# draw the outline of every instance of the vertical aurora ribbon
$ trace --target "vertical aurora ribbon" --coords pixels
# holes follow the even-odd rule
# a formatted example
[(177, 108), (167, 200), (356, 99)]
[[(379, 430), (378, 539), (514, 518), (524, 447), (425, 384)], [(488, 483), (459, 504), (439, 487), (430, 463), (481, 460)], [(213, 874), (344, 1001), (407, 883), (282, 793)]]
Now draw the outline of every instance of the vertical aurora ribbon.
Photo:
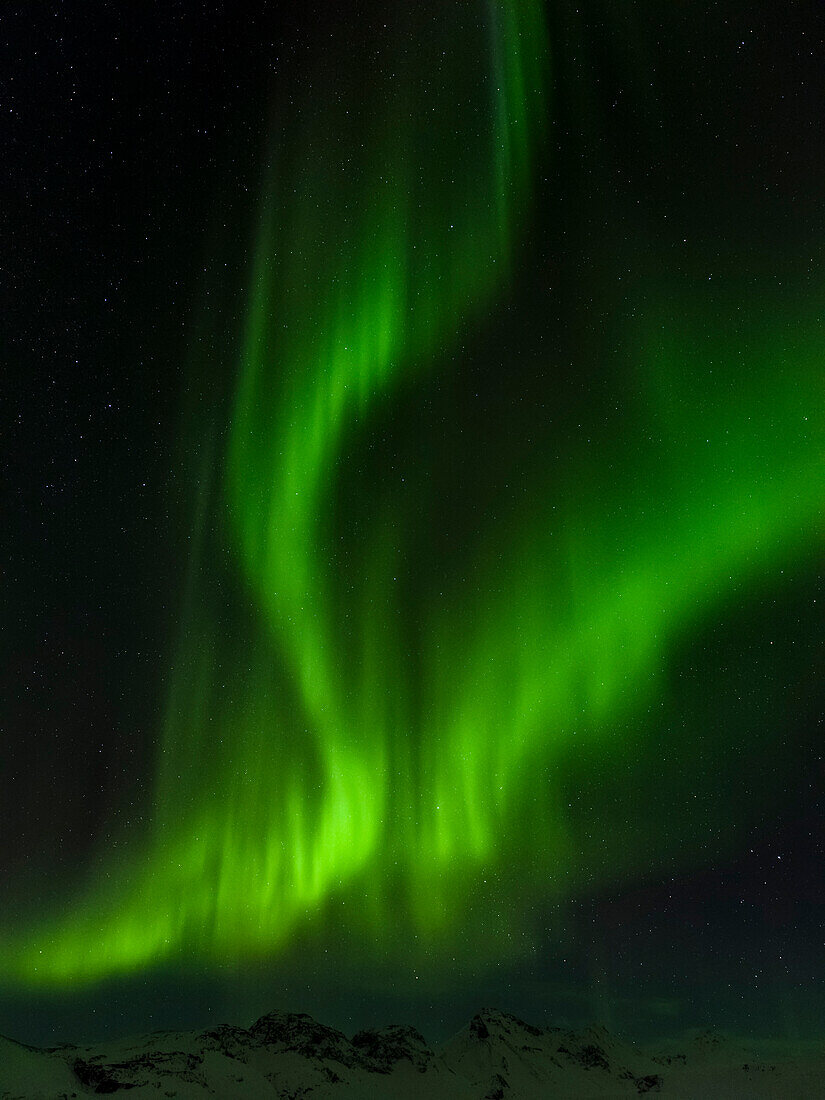
[(441, 947), (515, 951), (531, 899), (561, 898), (595, 875), (616, 876), (668, 855), (694, 825), (677, 817), (659, 835), (649, 811), (616, 826), (609, 809), (620, 797), (607, 778), (588, 787), (596, 805), (585, 820), (567, 795), (595, 756), (603, 773), (624, 774), (643, 746), (651, 709), (667, 704), (661, 682), (671, 654), (711, 617), (735, 608), (741, 589), (767, 586), (778, 568), (794, 569), (817, 551), (824, 498), (821, 325), (776, 317), (770, 327), (746, 316), (737, 330), (682, 297), (680, 325), (662, 324), (651, 308), (625, 336), (630, 364), (623, 398), (630, 413), (620, 432), (589, 424), (585, 445), (568, 432), (547, 445), (521, 501), (486, 517), (441, 578), (421, 584), (414, 609), (400, 594), (399, 579), (432, 522), (422, 495), (402, 488), (403, 471), (392, 471), (357, 518), (346, 516), (339, 483), (352, 456), (374, 444), (384, 416), (396, 415), (444, 373), (467, 333), (482, 326), (506, 291), (530, 209), (532, 173), (543, 149), (548, 112), (548, 52), (542, 4), (535, 0), (489, 0), (485, 3), (404, 5), (386, 36), (319, 76), (299, 117), (273, 139), (240, 357), (216, 481), (206, 487), (158, 762), (151, 835), (63, 916), (8, 953), (0, 973), (30, 983), (80, 982), (187, 956), (227, 962), (268, 955), (311, 927), (337, 927), (370, 949), (409, 953), (417, 935), (434, 961)]

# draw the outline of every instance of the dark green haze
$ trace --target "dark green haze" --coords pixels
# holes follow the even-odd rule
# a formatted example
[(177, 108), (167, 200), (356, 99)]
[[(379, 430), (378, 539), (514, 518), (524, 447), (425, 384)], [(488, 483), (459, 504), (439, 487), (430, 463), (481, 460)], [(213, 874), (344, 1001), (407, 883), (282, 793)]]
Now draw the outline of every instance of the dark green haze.
[[(812, 569), (822, 551), (825, 460), (821, 316), (792, 294), (772, 297), (731, 269), (719, 287), (701, 264), (689, 275), (656, 239), (618, 245), (638, 231), (629, 214), (605, 233), (605, 252), (642, 256), (607, 345), (595, 339), (600, 302), (576, 305), (592, 325), (565, 326), (554, 297), (563, 224), (537, 242), (539, 184), (555, 171), (552, 131), (558, 59), (539, 0), (475, 2), (419, 6), (363, 44), (363, 57), (321, 57), (310, 100), (273, 121), (239, 350), (222, 372), (233, 379), (229, 400), (198, 408), (185, 429), (185, 445), (202, 444), (191, 556), (163, 729), (158, 731), (150, 826), (99, 876), (35, 927), (6, 929), (0, 979), (14, 986), (75, 986), (182, 960), (209, 967), (281, 956), (298, 941), (343, 943), (364, 966), (404, 963), (434, 971), (458, 957), (478, 968), (529, 956), (539, 943), (541, 913), (600, 886), (632, 882), (658, 868), (690, 868), (734, 848), (738, 834), (767, 815), (804, 762), (779, 747), (785, 712), (811, 688), (804, 633), (775, 632), (771, 600), (813, 617)], [(599, 279), (618, 286), (620, 266)]]

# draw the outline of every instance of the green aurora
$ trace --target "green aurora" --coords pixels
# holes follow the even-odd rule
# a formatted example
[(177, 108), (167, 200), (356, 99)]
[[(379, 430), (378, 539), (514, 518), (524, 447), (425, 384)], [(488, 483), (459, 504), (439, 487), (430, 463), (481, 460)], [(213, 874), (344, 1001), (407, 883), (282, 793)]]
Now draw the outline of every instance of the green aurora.
[[(322, 931), (367, 964), (400, 957), (437, 968), (447, 960), (517, 957), (534, 949), (537, 914), (594, 885), (644, 875), (651, 867), (699, 863), (765, 810), (772, 796), (752, 764), (772, 743), (797, 667), (764, 646), (732, 662), (726, 676), (682, 675), (708, 631), (746, 620), (758, 639), (764, 600), (811, 603), (805, 579), (822, 548), (825, 459), (821, 320), (788, 305), (767, 315), (742, 293), (649, 282), (640, 311), (624, 324), (621, 369), (604, 404), (581, 417), (550, 408), (543, 431), (517, 443), (508, 471), (520, 491), (481, 499), (453, 523), (431, 470), (440, 438), (431, 425), (399, 451), (410, 461), (386, 467), (386, 438), (423, 400), (439, 405), (439, 385), (500, 311), (505, 313), (534, 215), (535, 173), (553, 170), (547, 141), (553, 88), (543, 4), (493, 0), (408, 15), (381, 64), (318, 78), (328, 97), (299, 113), (290, 142), (273, 132), (241, 349), (225, 428), (205, 450), (182, 621), (158, 752), (150, 826), (57, 912), (28, 933), (6, 932), (0, 979), (22, 986), (80, 985), (178, 960), (217, 966), (276, 956)], [(560, 365), (536, 343), (514, 348), (505, 387), (519, 386), (519, 356), (551, 378)], [(647, 790), (651, 758), (659, 760), (655, 790)], [(209, 434), (196, 417), (185, 439)], [(798, 766), (777, 754), (776, 774)]]

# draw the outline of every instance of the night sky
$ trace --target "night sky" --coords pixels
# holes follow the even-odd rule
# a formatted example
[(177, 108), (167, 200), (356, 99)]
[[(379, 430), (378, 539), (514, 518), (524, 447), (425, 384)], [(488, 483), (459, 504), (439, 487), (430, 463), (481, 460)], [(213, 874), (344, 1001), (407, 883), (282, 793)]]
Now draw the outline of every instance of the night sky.
[(825, 504), (825, 10), (811, 1), (655, 5), (639, 0), (253, 4), (142, 3), (139, 10), (91, 0), (0, 12), (0, 517), (0, 1034), (37, 1043), (251, 1019), (274, 1008), (308, 1012), (347, 1031), (396, 1019), (439, 1040), (488, 1003), (541, 1024), (599, 1023), (642, 1040), (700, 1027), (794, 1040), (820, 1036), (825, 1006), (823, 688)]

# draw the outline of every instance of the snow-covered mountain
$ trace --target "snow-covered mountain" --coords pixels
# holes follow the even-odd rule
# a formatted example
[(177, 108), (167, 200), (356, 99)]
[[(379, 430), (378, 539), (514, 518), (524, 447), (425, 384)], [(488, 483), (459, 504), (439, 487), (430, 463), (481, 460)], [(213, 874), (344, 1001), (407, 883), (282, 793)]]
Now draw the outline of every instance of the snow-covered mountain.
[(432, 1050), (417, 1029), (398, 1025), (361, 1031), (351, 1038), (304, 1015), (275, 1011), (261, 1018), (249, 1030), (228, 1025), (197, 1032), (167, 1032), (92, 1046), (39, 1050), (0, 1037), (0, 1100), (73, 1100), (92, 1095), (128, 1093), (130, 1100), (146, 1097), (186, 1100), (211, 1096), (224, 1100), (415, 1100), (536, 1100), (638, 1096), (652, 1094), (689, 1098), (773, 1097), (779, 1100), (825, 1097), (825, 1048), (802, 1056), (766, 1060), (749, 1047), (713, 1034), (701, 1035), (670, 1050), (643, 1049), (617, 1038), (600, 1026), (578, 1031), (535, 1027), (505, 1013), (485, 1009), (439, 1050)]

